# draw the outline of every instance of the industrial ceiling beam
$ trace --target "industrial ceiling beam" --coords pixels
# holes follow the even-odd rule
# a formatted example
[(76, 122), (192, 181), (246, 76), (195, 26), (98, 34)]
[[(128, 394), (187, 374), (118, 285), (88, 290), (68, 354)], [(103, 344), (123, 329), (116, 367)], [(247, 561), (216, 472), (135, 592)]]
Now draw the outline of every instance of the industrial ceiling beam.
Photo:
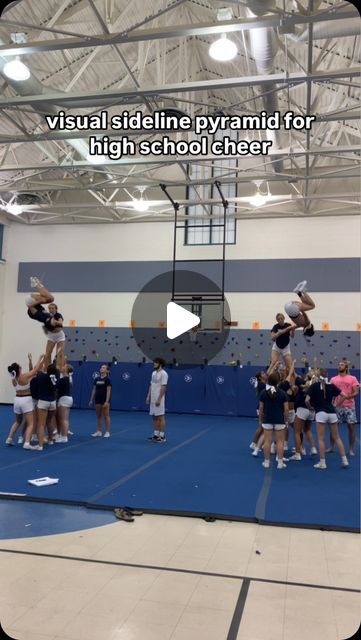
[[(97, 182), (80, 184), (72, 180), (61, 179), (57, 180), (44, 178), (40, 181), (36, 179), (37, 173), (33, 176), (25, 176), (15, 181), (10, 181), (0, 187), (0, 194), (14, 190), (18, 193), (26, 193), (30, 191), (43, 192), (55, 191), (59, 192), (66, 191), (76, 192), (89, 191), (103, 191), (124, 188), (139, 187), (140, 179), (124, 176), (114, 176), (114, 180), (102, 180)], [(280, 175), (264, 172), (252, 173), (244, 172), (240, 175), (229, 177), (218, 177), (223, 184), (246, 184), (260, 180), (268, 182), (283, 182), (288, 185), (309, 180), (342, 180), (355, 178), (359, 180), (360, 173), (355, 164), (346, 166), (325, 166), (314, 171), (308, 178), (294, 170), (289, 171)], [(141, 182), (149, 189), (159, 189), (159, 179), (142, 177)], [(214, 184), (214, 178), (207, 178), (203, 179), (192, 179), (191, 184), (197, 186)], [(167, 186), (178, 187), (184, 187), (185, 182), (178, 180), (167, 180), (162, 180)], [(240, 169), (235, 169), (234, 173), (239, 173)]]
[(46, 103), (60, 105), (76, 102), (80, 108), (82, 101), (87, 101), (103, 99), (120, 103), (123, 99), (128, 104), (132, 104), (132, 98), (157, 96), (178, 93), (203, 91), (208, 88), (213, 91), (246, 86), (253, 86), (274, 83), (280, 83), (292, 85), (301, 84), (308, 81), (320, 83), (324, 82), (329, 83), (334, 79), (345, 77), (355, 77), (360, 75), (360, 68), (358, 67), (316, 71), (307, 75), (294, 72), (286, 76), (282, 73), (206, 80), (200, 81), (193, 81), (132, 89), (128, 88), (123, 89), (97, 90), (91, 90), (67, 94), (55, 92), (46, 94), (23, 96), (11, 96), (0, 100), (0, 109), (8, 108), (13, 106), (30, 105), (34, 106), (38, 103)]
[[(25, 136), (6, 134), (0, 132), (0, 144), (17, 143), (21, 144), (26, 143), (33, 143), (37, 141), (66, 141), (70, 137), (73, 139), (89, 139), (89, 131), (78, 130), (72, 131), (49, 131), (45, 133), (38, 133)], [(349, 107), (355, 112), (349, 111), (345, 108), (335, 113), (312, 114), (316, 116), (315, 124), (323, 122), (360, 120), (359, 107)], [(117, 131), (111, 129), (103, 130), (100, 129), (95, 132), (97, 136), (108, 136), (113, 139), (119, 138), (125, 134), (129, 137), (137, 136), (141, 137), (145, 136), (149, 137), (159, 135), (160, 131), (155, 129), (134, 131), (135, 130)], [(171, 133), (171, 130), (162, 130), (162, 134)], [(191, 128), (186, 132), (192, 132), (195, 128)]]
[[(320, 147), (311, 147), (309, 150), (303, 149), (292, 150), (288, 148), (284, 149), (270, 149), (267, 156), (269, 158), (285, 158), (298, 157), (310, 155), (320, 155), (331, 156), (337, 154), (360, 154), (360, 145), (351, 145), (339, 147), (334, 146)], [(177, 155), (171, 162), (169, 156), (126, 156), (116, 160), (106, 160), (101, 166), (142, 165), (150, 164), (156, 166), (167, 165), (176, 163), (179, 159)], [(56, 165), (43, 162), (40, 164), (10, 164), (1, 166), (0, 171), (8, 172), (12, 171), (54, 169), (58, 167)], [(206, 156), (181, 156), (181, 162), (186, 164), (209, 162), (219, 162), (230, 159), (230, 155), (208, 155)], [(68, 160), (61, 164), (60, 168), (64, 170), (68, 168), (78, 169), (91, 168), (93, 165), (83, 158), (82, 160)], [(255, 160), (259, 157), (248, 155), (246, 156), (236, 156), (240, 159)]]
[[(322, 12), (309, 15), (292, 14), (278, 15), (271, 15), (259, 18), (221, 21), (188, 25), (176, 25), (158, 28), (133, 30), (129, 33), (125, 32), (78, 37), (64, 38), (7, 45), (0, 46), (0, 55), (8, 56), (40, 53), (59, 50), (101, 46), (110, 46), (116, 44), (129, 44), (141, 41), (208, 35), (220, 35), (225, 32), (237, 32), (251, 29), (268, 28), (280, 28), (284, 31), (292, 32), (295, 25), (305, 25), (317, 22), (324, 22), (343, 19), (360, 17), (358, 11), (351, 8), (347, 11), (338, 12), (333, 9), (326, 13)], [(6, 20), (0, 20), (0, 24), (6, 24)]]

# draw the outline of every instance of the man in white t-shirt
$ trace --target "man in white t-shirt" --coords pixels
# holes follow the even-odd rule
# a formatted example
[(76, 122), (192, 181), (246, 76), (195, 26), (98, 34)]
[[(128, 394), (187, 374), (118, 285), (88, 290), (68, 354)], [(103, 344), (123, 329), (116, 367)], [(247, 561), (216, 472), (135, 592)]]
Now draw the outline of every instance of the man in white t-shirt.
[(165, 396), (168, 380), (168, 373), (164, 370), (165, 362), (162, 358), (156, 357), (153, 362), (154, 366), (154, 370), (152, 374), (150, 386), (146, 400), (146, 401), (150, 406), (150, 414), (153, 420), (153, 435), (148, 438), (150, 441), (159, 443), (166, 442), (165, 433), (166, 424), (165, 421)]

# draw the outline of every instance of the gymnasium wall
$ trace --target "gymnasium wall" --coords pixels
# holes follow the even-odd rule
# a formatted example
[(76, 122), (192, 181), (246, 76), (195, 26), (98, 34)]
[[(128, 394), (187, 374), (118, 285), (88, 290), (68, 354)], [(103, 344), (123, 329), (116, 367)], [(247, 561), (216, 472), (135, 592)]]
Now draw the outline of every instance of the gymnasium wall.
[[(0, 298), (3, 330), (0, 345), (0, 402), (11, 402), (12, 394), (5, 367), (15, 359), (26, 364), (26, 354), (31, 351), (35, 358), (44, 348), (44, 337), (39, 324), (27, 319), (23, 292), (28, 290), (29, 273), (42, 277), (54, 294), (67, 323), (72, 319), (77, 325), (67, 331), (69, 340), (68, 353), (72, 360), (82, 359), (111, 361), (114, 355), (121, 362), (140, 362), (143, 356), (134, 341), (129, 325), (132, 306), (139, 288), (160, 271), (169, 269), (172, 253), (173, 227), (171, 223), (140, 223), (119, 225), (74, 225), (44, 226), (12, 225), (5, 230), (3, 254), (7, 264), (0, 266)], [(341, 357), (348, 357), (357, 369), (359, 365), (359, 346), (360, 298), (359, 294), (360, 220), (352, 216), (343, 218), (287, 219), (256, 219), (237, 222), (237, 243), (227, 247), (228, 298), (233, 320), (238, 321), (238, 326), (230, 332), (229, 342), (213, 363), (222, 364), (237, 359), (247, 366), (261, 366), (267, 362), (270, 348), (269, 329), (274, 323), (274, 316), (292, 296), (291, 290), (298, 280), (308, 278), (317, 306), (311, 315), (318, 330), (327, 322), (329, 330), (318, 331), (311, 343), (296, 333), (294, 352), (298, 360), (310, 359), (314, 355), (328, 367)], [(221, 256), (221, 247), (184, 247), (179, 236), (178, 257), (184, 259), (213, 259)], [(106, 321), (103, 330), (98, 327), (99, 319)], [(5, 281), (1, 292), (1, 276)]]

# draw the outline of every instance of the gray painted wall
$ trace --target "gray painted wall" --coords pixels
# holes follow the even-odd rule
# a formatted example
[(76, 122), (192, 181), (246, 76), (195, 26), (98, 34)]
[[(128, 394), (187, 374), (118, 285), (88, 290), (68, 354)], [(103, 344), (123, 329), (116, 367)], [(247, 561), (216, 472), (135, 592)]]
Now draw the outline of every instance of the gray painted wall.
[[(291, 292), (299, 280), (304, 279), (309, 280), (311, 292), (360, 292), (360, 260), (356, 258), (314, 259), (227, 260), (226, 271), (225, 292)], [(18, 285), (18, 292), (27, 292), (29, 288), (29, 277), (35, 274), (45, 282), (47, 287), (54, 292), (138, 292), (153, 278), (172, 269), (172, 263), (168, 261), (138, 261), (111, 262), (19, 262)], [(221, 263), (214, 261), (189, 262), (177, 264), (177, 269), (193, 270), (211, 279), (219, 286), (221, 281)]]

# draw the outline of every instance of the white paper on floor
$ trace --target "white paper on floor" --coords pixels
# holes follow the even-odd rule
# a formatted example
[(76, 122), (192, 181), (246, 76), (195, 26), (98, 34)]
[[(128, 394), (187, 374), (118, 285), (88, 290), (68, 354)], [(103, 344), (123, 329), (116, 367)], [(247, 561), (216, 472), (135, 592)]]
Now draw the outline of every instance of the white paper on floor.
[(59, 478), (42, 477), (44, 478), (39, 478), (31, 480), (28, 480), (28, 484), (29, 483), (35, 486), (46, 486), (54, 484), (56, 484), (59, 482)]

